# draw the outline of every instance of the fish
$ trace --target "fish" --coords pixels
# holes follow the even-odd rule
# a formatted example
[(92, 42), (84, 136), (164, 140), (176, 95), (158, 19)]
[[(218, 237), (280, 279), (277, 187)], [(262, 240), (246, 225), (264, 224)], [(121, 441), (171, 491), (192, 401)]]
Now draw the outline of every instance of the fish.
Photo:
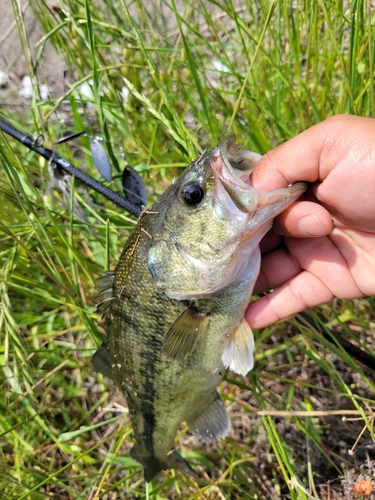
[(254, 336), (244, 317), (260, 268), (260, 241), (270, 229), (274, 218), (300, 197), (306, 188), (305, 182), (268, 192), (258, 191), (250, 185), (249, 178), (261, 156), (238, 147), (229, 137), (224, 137), (214, 149), (205, 152), (192, 162), (148, 210), (144, 210), (126, 243), (115, 270), (104, 275), (98, 286), (105, 308), (104, 319), (107, 336), (93, 357), (93, 368), (113, 380), (126, 397), (135, 441), (130, 456), (143, 465), (145, 481), (150, 481), (163, 470), (174, 468), (187, 475), (196, 476), (195, 472), (174, 447), (175, 436), (183, 420), (194, 436), (210, 441), (222, 440), (230, 431), (231, 423), (217, 389), (227, 369), (244, 376), (254, 367)]

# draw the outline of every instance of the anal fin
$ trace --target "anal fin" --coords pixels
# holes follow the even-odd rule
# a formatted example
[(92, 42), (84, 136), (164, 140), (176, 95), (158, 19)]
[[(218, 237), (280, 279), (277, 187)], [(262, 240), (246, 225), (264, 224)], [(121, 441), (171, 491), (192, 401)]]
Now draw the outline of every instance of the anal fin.
[(209, 315), (200, 313), (193, 308), (190, 307), (185, 310), (173, 324), (164, 339), (162, 353), (169, 359), (173, 361), (180, 361), (186, 358), (194, 349), (200, 337), (207, 329), (209, 321)]
[(217, 392), (214, 400), (195, 420), (186, 422), (190, 430), (196, 436), (211, 441), (216, 441), (224, 438), (229, 432), (231, 428), (231, 423), (226, 411), (223, 403), (218, 393)]
[(238, 374), (245, 376), (253, 368), (254, 364), (253, 352), (254, 350), (254, 339), (252, 331), (246, 320), (244, 318), (233, 331), (230, 338), (230, 344), (224, 352), (222, 356), (222, 360), (225, 367)]

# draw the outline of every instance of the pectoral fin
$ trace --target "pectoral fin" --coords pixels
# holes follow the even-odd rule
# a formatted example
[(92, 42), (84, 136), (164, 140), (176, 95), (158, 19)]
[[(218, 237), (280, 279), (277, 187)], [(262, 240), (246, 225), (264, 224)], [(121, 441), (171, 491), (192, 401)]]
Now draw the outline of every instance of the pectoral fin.
[(216, 441), (225, 437), (229, 433), (231, 426), (230, 420), (227, 414), (222, 401), (218, 393), (216, 393), (215, 399), (203, 412), (196, 420), (191, 421), (187, 421), (188, 427), (195, 436), (205, 439), (205, 440)]
[(192, 352), (198, 341), (201, 334), (205, 332), (208, 326), (209, 319), (209, 315), (205, 314), (201, 314), (193, 308), (187, 308), (173, 324), (165, 337), (163, 345), (162, 353), (169, 359), (173, 361), (180, 361), (184, 359)]
[(237, 327), (233, 331), (230, 338), (230, 344), (224, 352), (222, 356), (223, 365), (234, 372), (244, 376), (253, 368), (254, 364), (253, 354), (254, 346), (254, 339), (252, 331), (246, 320), (244, 318)]

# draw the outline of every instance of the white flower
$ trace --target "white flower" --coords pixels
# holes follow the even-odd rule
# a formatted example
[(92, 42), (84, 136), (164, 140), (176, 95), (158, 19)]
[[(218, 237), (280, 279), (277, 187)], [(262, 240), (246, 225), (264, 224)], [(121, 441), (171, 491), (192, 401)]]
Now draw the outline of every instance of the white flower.
[(123, 86), (121, 90), (121, 95), (122, 99), (125, 104), (128, 102), (129, 96), (129, 89), (125, 86)]
[(46, 84), (42, 84), (38, 86), (40, 87), (39, 88), (40, 94), (42, 100), (47, 100), (49, 96), (49, 89), (47, 85)]
[[(22, 87), (19, 91), (19, 95), (27, 99), (32, 99), (34, 95), (31, 79), (28, 75), (27, 75), (23, 77), (22, 82)], [(49, 93), (49, 89), (47, 85), (45, 84), (40, 84), (39, 87), (40, 96), (42, 100), (44, 100), (48, 99)]]
[(22, 82), (22, 87), (19, 91), (19, 95), (27, 99), (31, 99), (33, 96), (33, 91), (31, 82), (31, 78), (27, 75), (23, 77)]
[[(78, 87), (78, 91), (82, 98), (83, 97), (85, 101), (86, 100), (90, 101), (94, 101), (93, 83), (93, 79), (88, 79), (88, 80), (84, 82), (80, 85)], [(107, 93), (108, 89), (105, 85), (101, 85), (100, 88), (100, 95), (102, 96), (106, 93)]]
[(5, 72), (1, 71), (0, 72), (0, 87), (4, 86), (7, 82), (8, 80), (8, 76)]
[(93, 82), (93, 80), (91, 79), (81, 84), (78, 88), (80, 94), (90, 100), (94, 100), (94, 96), (92, 88)]
[(214, 60), (213, 63), (214, 68), (218, 71), (228, 73), (232, 71), (225, 65), (218, 60)]

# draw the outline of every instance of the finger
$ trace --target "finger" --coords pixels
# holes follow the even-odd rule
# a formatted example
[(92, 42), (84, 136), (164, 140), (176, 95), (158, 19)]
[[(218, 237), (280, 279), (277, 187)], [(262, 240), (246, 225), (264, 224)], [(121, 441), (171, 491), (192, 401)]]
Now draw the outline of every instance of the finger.
[(275, 291), (251, 303), (247, 309), (245, 316), (251, 328), (263, 328), (303, 310), (328, 302), (334, 298), (333, 294), (325, 284), (318, 278), (305, 270)]
[[(338, 240), (342, 241), (346, 234), (335, 228), (330, 236), (317, 239), (307, 239), (298, 241), (294, 238), (286, 239), (287, 250), (279, 249), (264, 256), (262, 261), (260, 278), (256, 286), (256, 293), (265, 290), (275, 288), (281, 284), (280, 288), (250, 305), (246, 314), (246, 318), (251, 326), (258, 328), (269, 325), (278, 320), (305, 309), (327, 302), (335, 297), (343, 299), (351, 299), (363, 296), (363, 292), (359, 287), (355, 278), (352, 273), (354, 267), (349, 263), (356, 258), (348, 238), (346, 242), (347, 246), (343, 256), (337, 245)], [(366, 273), (371, 275), (368, 267)], [(345, 248), (341, 244), (341, 249)]]
[(323, 181), (332, 169), (348, 154), (348, 137), (350, 137), (350, 147), (354, 148), (356, 142), (362, 143), (364, 134), (371, 136), (374, 132), (375, 124), (374, 119), (343, 115), (339, 115), (330, 118), (308, 129), (262, 157), (251, 177), (251, 183), (256, 189), (267, 191), (289, 185), (298, 181), (314, 182), (318, 180)]
[(331, 291), (334, 296), (342, 299), (346, 298), (349, 299), (362, 296), (361, 292), (352, 273), (352, 267), (342, 252), (341, 244), (337, 244), (342, 238), (343, 232), (338, 229), (334, 229), (330, 235), (320, 238), (304, 239), (286, 238), (285, 242), (288, 250), (302, 268), (315, 276)]
[(270, 252), (280, 246), (282, 239), (280, 235), (276, 234), (271, 230), (271, 231), (267, 233), (261, 241), (260, 244), (260, 249), (262, 254), (266, 254), (266, 253)]
[(328, 211), (319, 204), (305, 201), (295, 203), (290, 207), (279, 215), (274, 221), (273, 227), (273, 231), (278, 234), (285, 236), (290, 236), (298, 238), (315, 237), (326, 236), (332, 229), (332, 218)]
[(319, 160), (322, 148), (321, 140), (323, 139), (320, 129), (324, 124), (319, 124), (305, 131), (276, 148), (265, 154), (260, 160), (251, 176), (251, 184), (257, 189), (263, 191), (268, 191), (289, 185), (301, 180), (313, 182), (319, 179)]
[(280, 286), (301, 272), (302, 270), (298, 262), (288, 250), (284, 248), (279, 248), (269, 253), (262, 256), (262, 260), (260, 273), (254, 288), (254, 294), (257, 294), (267, 292), (272, 289)]

